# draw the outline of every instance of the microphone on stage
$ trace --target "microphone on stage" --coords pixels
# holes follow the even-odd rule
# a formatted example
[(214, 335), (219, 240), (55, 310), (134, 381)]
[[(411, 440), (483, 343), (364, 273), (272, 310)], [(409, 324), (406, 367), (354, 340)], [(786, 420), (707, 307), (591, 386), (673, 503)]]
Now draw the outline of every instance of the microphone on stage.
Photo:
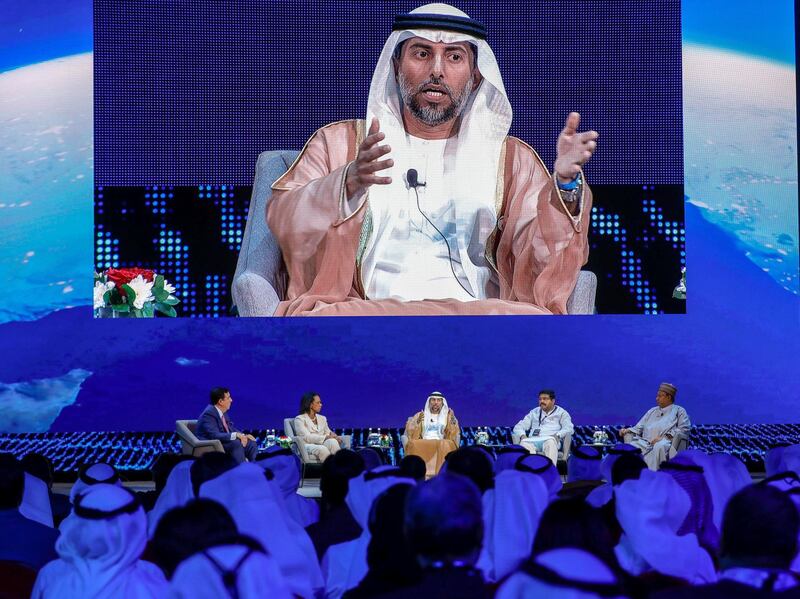
[(416, 169), (409, 169), (406, 174), (407, 181), (410, 188), (424, 187), (427, 183), (419, 182), (418, 179), (418, 173)]

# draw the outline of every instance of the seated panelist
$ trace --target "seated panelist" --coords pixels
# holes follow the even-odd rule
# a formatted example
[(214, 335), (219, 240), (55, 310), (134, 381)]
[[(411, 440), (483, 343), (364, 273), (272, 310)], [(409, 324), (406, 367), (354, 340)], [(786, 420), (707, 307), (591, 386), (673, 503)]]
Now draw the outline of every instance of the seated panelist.
[(295, 435), (304, 441), (308, 453), (316, 456), (321, 462), (344, 447), (344, 440), (330, 429), (325, 416), (321, 415), (322, 403), (319, 394), (315, 392), (308, 392), (301, 397), (299, 414), (294, 419), (294, 425)]
[(448, 405), (444, 396), (439, 391), (434, 391), (428, 397), (423, 411), (418, 412), (407, 420), (405, 428), (405, 434), (408, 440), (405, 449), (406, 455), (418, 455), (426, 462), (426, 476), (431, 477), (438, 473), (447, 455), (458, 448), (460, 436), (460, 427), (453, 411)]
[(232, 421), (228, 418), (227, 414), (232, 404), (232, 399), (229, 389), (222, 387), (218, 387), (211, 390), (210, 397), (210, 405), (205, 408), (198, 419), (195, 434), (201, 440), (220, 440), (225, 451), (241, 464), (246, 459), (251, 462), (255, 462), (258, 451), (257, 440), (251, 435), (246, 435), (236, 429)]
[(571, 417), (564, 408), (555, 404), (555, 390), (543, 390), (539, 392), (538, 407), (533, 409), (521, 420), (514, 427), (513, 434), (519, 437), (519, 443), (531, 453), (542, 453), (556, 465), (559, 449), (565, 436), (573, 434), (574, 429)]

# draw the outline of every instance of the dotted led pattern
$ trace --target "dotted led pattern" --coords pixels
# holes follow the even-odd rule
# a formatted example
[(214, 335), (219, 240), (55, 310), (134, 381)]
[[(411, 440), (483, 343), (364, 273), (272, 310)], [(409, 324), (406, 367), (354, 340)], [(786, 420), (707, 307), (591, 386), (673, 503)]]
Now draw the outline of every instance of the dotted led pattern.
[[(245, 228), (252, 188), (243, 186), (205, 185), (194, 186), (97, 187), (95, 195), (95, 250), (96, 268), (139, 266), (154, 269), (174, 284), (182, 303), (176, 308), (181, 316), (213, 318), (231, 315), (231, 285)], [(680, 268), (686, 264), (682, 185), (592, 186), (594, 198), (590, 239), (590, 261), (584, 268), (598, 275), (597, 312), (604, 313), (660, 314), (685, 312), (685, 301), (673, 299), (672, 292), (680, 277)]]
[[(258, 153), (272, 149), (299, 149), (315, 129), (337, 120), (364, 116), (372, 72), (395, 15), (419, 6), (420, 2), (388, 0), (365, 3), (361, 0), (300, 0), (273, 2), (258, 0), (183, 0), (179, 2), (99, 0), (95, 1), (95, 174), (97, 185), (144, 186), (156, 181), (170, 185), (195, 186), (201, 183), (251, 185)], [(458, 1), (458, 6), (486, 25), (515, 114), (512, 132), (532, 145), (551, 166), (555, 157), (555, 140), (570, 109), (583, 114), (582, 128), (593, 128), (601, 132), (600, 149), (586, 169), (593, 184), (679, 184), (683, 182), (680, 0), (608, 0), (508, 1), (498, 10), (495, 1)]]
[(211, 318), (228, 315), (230, 308), (230, 283), (240, 248), (248, 211), (251, 189), (222, 185), (202, 185), (190, 187), (162, 186), (128, 187), (95, 187), (95, 269), (139, 266), (152, 269), (166, 277), (175, 287), (181, 302), (176, 308), (180, 316)]

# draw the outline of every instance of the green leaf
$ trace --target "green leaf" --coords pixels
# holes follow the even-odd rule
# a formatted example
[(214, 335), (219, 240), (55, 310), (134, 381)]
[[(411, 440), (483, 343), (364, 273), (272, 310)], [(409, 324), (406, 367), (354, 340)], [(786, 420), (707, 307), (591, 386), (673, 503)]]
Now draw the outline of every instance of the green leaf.
[(111, 298), (113, 290), (107, 290), (103, 296), (103, 300), (106, 305), (110, 305), (112, 302)]
[(171, 305), (167, 305), (161, 302), (155, 304), (156, 310), (169, 317), (177, 317), (177, 312)]
[(123, 284), (122, 289), (127, 299), (126, 302), (132, 305), (136, 297), (136, 291), (127, 284)]
[(156, 301), (162, 301), (166, 299), (169, 295), (167, 291), (162, 288), (158, 289), (154, 286), (152, 289), (152, 293)]
[(133, 316), (137, 318), (141, 318), (144, 317), (143, 312), (141, 309), (133, 308), (132, 310)]
[(164, 275), (157, 275), (154, 280), (154, 284), (153, 289), (163, 289), (165, 280), (163, 276)]
[(167, 298), (161, 301), (163, 303), (169, 306), (174, 306), (181, 302), (180, 301), (179, 299), (173, 296), (172, 298)]
[(142, 310), (142, 312), (143, 316), (147, 318), (153, 318), (154, 316), (154, 305), (151, 301), (147, 303), (146, 302)]

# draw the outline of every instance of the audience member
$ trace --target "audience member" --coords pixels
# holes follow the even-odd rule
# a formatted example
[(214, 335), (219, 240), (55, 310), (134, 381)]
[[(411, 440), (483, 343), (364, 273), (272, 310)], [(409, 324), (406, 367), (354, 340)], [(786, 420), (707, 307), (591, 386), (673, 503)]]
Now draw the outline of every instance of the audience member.
[(690, 498), (690, 510), (677, 532), (678, 536), (689, 533), (694, 533), (701, 545), (715, 557), (719, 546), (719, 531), (713, 521), (713, 501), (708, 484), (705, 479), (703, 468), (690, 460), (688, 456), (677, 455), (672, 461), (663, 463), (661, 469), (675, 480), (687, 494)]
[(549, 504), (542, 514), (535, 537), (532, 554), (536, 556), (554, 549), (569, 547), (581, 549), (597, 557), (615, 572), (621, 570), (614, 551), (614, 544), (611, 532), (599, 511), (580, 499), (560, 499)]
[[(496, 475), (494, 489), (483, 493), (483, 521), (485, 525), (482, 549), (477, 565), (489, 582), (498, 581), (516, 569), (521, 562), (527, 559), (530, 555), (540, 518), (550, 499), (546, 484), (542, 477), (529, 471), (505, 470)], [(548, 459), (543, 456), (539, 456), (543, 461), (552, 466)]]
[(182, 506), (195, 497), (191, 479), (191, 469), (195, 460), (194, 459), (178, 463), (169, 474), (164, 488), (158, 497), (152, 510), (147, 514), (148, 522), (148, 537), (152, 538), (160, 518), (168, 511), (173, 508)]
[(541, 390), (538, 396), (538, 406), (532, 410), (514, 426), (512, 435), (519, 439), (519, 444), (531, 453), (543, 454), (550, 459), (552, 463), (556, 465), (559, 451), (562, 447), (564, 438), (573, 434), (574, 428), (570, 415), (562, 406), (556, 406), (555, 390)]
[(675, 590), (656, 595), (661, 599), (690, 599), (697, 598), (720, 599), (751, 598), (772, 596), (785, 597), (800, 597), (797, 576), (788, 569), (798, 549), (798, 529), (800, 525), (800, 518), (793, 501), (782, 492), (768, 485), (751, 485), (734, 494), (725, 508), (722, 527), (719, 582)]
[(226, 454), (232, 456), (236, 463), (242, 463), (246, 460), (254, 462), (258, 453), (258, 444), (254, 436), (238, 431), (227, 414), (231, 407), (233, 401), (229, 389), (222, 387), (218, 387), (211, 390), (210, 395), (210, 405), (206, 406), (198, 418), (195, 434), (199, 440), (216, 440), (220, 441)]
[(424, 461), (420, 456), (414, 455), (405, 455), (400, 462), (399, 467), (407, 477), (419, 482), (424, 481), (426, 476), (426, 466)]
[(54, 472), (52, 461), (42, 454), (31, 452), (22, 457), (21, 462), (24, 470), (29, 474), (43, 481), (47, 487), (53, 522), (53, 526), (56, 527), (68, 516), (71, 510), (71, 505), (68, 495), (53, 492)]
[(567, 482), (588, 481), (599, 481), (602, 477), (601, 467), (602, 461), (602, 456), (599, 450), (589, 445), (573, 446), (567, 461)]
[(445, 465), (445, 470), (466, 476), (475, 483), (478, 487), (482, 494), (494, 487), (494, 472), (492, 462), (487, 453), (473, 446), (469, 447), (462, 447), (451, 453), (447, 457)]
[(254, 599), (266, 597), (273, 599), (290, 599), (294, 596), (286, 583), (274, 558), (265, 553), (258, 543), (250, 539), (242, 538), (237, 541), (211, 546), (185, 560), (178, 568), (172, 580), (170, 596), (179, 599), (216, 599), (227, 597), (234, 599)]
[(37, 571), (48, 562), (56, 558), (55, 543), (59, 535), (58, 530), (23, 516), (19, 509), (23, 500), (26, 474), (18, 460), (12, 454), (0, 453), (0, 532), (0, 561), (18, 562)]
[(550, 498), (554, 498), (559, 492), (563, 485), (561, 478), (553, 462), (544, 456), (537, 454), (530, 454), (518, 458), (514, 467), (517, 470), (531, 473), (540, 476), (547, 487)]
[(357, 453), (361, 456), (364, 463), (364, 470), (369, 471), (381, 466), (386, 465), (383, 454), (377, 450), (371, 447), (364, 447), (357, 450)]
[(298, 494), (298, 489), (300, 482), (302, 465), (299, 459), (290, 449), (281, 447), (276, 445), (261, 453), (258, 459), (258, 465), (271, 470), (275, 476), (274, 483), (278, 486), (288, 513), (299, 525), (305, 528), (317, 521), (319, 517), (319, 504), (313, 499), (304, 497)]
[(294, 427), (295, 435), (304, 441), (307, 452), (317, 457), (322, 464), (330, 455), (334, 454), (344, 447), (344, 439), (333, 432), (328, 425), (326, 417), (321, 415), (322, 403), (319, 393), (309, 392), (301, 396), (299, 413), (294, 419)]
[(556, 597), (560, 599), (621, 599), (628, 596), (612, 568), (592, 553), (576, 547), (561, 547), (546, 551), (537, 555), (504, 581), (495, 596), (498, 599), (522, 599)]
[(684, 408), (675, 404), (675, 397), (678, 389), (670, 383), (663, 383), (659, 386), (656, 398), (656, 406), (647, 411), (634, 427), (620, 429), (619, 434), (625, 442), (633, 445), (641, 450), (648, 467), (652, 470), (657, 470), (663, 462), (674, 456), (673, 439), (678, 435), (686, 437), (690, 433), (691, 427), (689, 416)]
[(147, 599), (165, 596), (169, 588), (164, 575), (156, 565), (139, 559), (145, 547), (147, 536), (147, 523), (144, 511), (139, 505), (134, 495), (126, 489), (105, 483), (99, 483), (90, 486), (75, 498), (73, 512), (61, 525), (61, 534), (55, 546), (60, 558), (47, 564), (39, 573), (32, 597), (58, 599), (70, 597), (114, 599)]
[(320, 521), (305, 528), (313, 543), (319, 561), (330, 546), (356, 539), (362, 532), (361, 526), (356, 521), (345, 501), (349, 486), (349, 481), (364, 471), (363, 457), (352, 451), (343, 449), (323, 463), (320, 481), (321, 499)]
[[(622, 568), (636, 577), (651, 571), (684, 580), (692, 585), (716, 581), (716, 575), (711, 556), (702, 548), (694, 534), (676, 535), (690, 509), (690, 498), (672, 477), (667, 474), (644, 469), (637, 480), (627, 480), (614, 488), (615, 512), (623, 533), (615, 552)], [(619, 468), (619, 459), (615, 465), (615, 473)]]
[(159, 496), (166, 485), (169, 476), (175, 466), (180, 462), (192, 460), (192, 456), (184, 454), (170, 453), (161, 453), (155, 459), (150, 469), (154, 484), (154, 490), (138, 492), (137, 497), (145, 511), (152, 510)]
[(414, 584), (380, 596), (385, 598), (456, 597), (464, 599), (491, 597), (481, 572), (475, 566), (481, 550), (483, 535), (483, 520), (481, 494), (476, 485), (462, 475), (445, 472), (411, 490), (407, 499), (405, 514), (405, 528), (407, 540), (423, 571), (421, 579)]
[(617, 443), (607, 449), (606, 454), (603, 458), (601, 465), (601, 478), (611, 484), (611, 473), (613, 465), (618, 458), (623, 455), (630, 454), (641, 456), (641, 450), (638, 448), (626, 443)]
[(241, 533), (251, 536), (259, 542), (269, 554), (275, 558), (290, 591), (300, 597), (309, 598), (318, 594), (324, 586), (323, 580), (313, 545), (305, 531), (285, 510), (282, 499), (275, 485), (268, 482), (264, 469), (256, 464), (243, 463), (201, 484), (199, 495), (220, 502), (229, 512)]
[(507, 469), (513, 469), (518, 459), (522, 456), (527, 456), (530, 452), (520, 445), (510, 445), (502, 447), (497, 450), (497, 455), (494, 467), (495, 474)]
[(102, 462), (91, 464), (86, 464), (80, 469), (77, 480), (70, 491), (70, 501), (74, 505), (76, 497), (84, 492), (91, 486), (95, 484), (109, 484), (121, 487), (122, 483), (119, 473), (113, 465)]
[(679, 452), (676, 458), (685, 456), (704, 469), (704, 477), (710, 489), (713, 505), (713, 522), (719, 532), (721, 530), (723, 514), (728, 501), (735, 493), (752, 483), (752, 479), (744, 463), (735, 456), (724, 453), (707, 454), (699, 450), (690, 449)]
[(399, 468), (392, 466), (382, 466), (365, 472), (350, 480), (346, 503), (355, 520), (362, 529), (361, 534), (353, 540), (330, 546), (322, 559), (322, 569), (325, 580), (325, 596), (330, 599), (338, 599), (348, 590), (357, 586), (367, 572), (367, 550), (371, 537), (368, 525), (368, 520), (373, 501), (385, 490), (397, 484), (414, 484), (413, 480), (405, 477), (403, 472)]
[(176, 569), (182, 561), (194, 554), (214, 545), (226, 544), (237, 540), (238, 532), (236, 524), (223, 505), (208, 499), (193, 499), (183, 506), (174, 508), (166, 512), (158, 523), (147, 552), (162, 570), (167, 578), (171, 579)]
[(460, 443), (460, 429), (458, 421), (453, 410), (449, 407), (446, 399), (442, 393), (434, 391), (427, 398), (423, 410), (416, 413), (407, 419), (404, 434), (407, 440), (404, 453), (411, 455), (419, 455), (426, 463), (426, 476), (431, 477), (438, 473), (448, 453), (457, 449)]
[(217, 477), (230, 470), (234, 469), (237, 465), (235, 458), (231, 455), (227, 453), (215, 452), (210, 452), (202, 455), (196, 460), (192, 464), (190, 468), (190, 474), (193, 496), (199, 498), (202, 484)]
[(357, 586), (344, 594), (345, 599), (354, 599), (372, 597), (415, 584), (421, 576), (421, 569), (405, 537), (404, 526), (404, 517), (406, 501), (412, 486), (407, 484), (397, 484), (384, 491), (374, 500), (370, 513), (368, 527), (371, 536), (367, 551), (368, 572)]

